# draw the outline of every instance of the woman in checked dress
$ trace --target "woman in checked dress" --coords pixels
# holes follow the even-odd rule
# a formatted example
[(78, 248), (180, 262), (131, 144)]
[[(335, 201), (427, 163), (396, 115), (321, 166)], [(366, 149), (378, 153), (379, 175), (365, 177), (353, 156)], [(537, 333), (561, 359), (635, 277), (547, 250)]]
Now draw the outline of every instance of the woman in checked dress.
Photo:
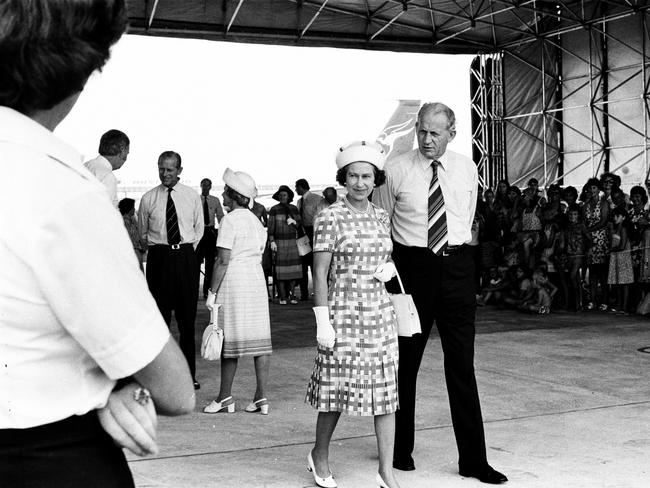
[(398, 363), (397, 325), (393, 308), (384, 285), (395, 273), (395, 267), (389, 260), (392, 249), (389, 228), (388, 216), (384, 210), (373, 205), (367, 198), (374, 188), (384, 182), (384, 152), (379, 144), (360, 141), (341, 149), (336, 159), (338, 182), (347, 188), (347, 196), (318, 213), (314, 227), (314, 283), (318, 349), (305, 400), (318, 410), (315, 446), (308, 456), (308, 466), (318, 486), (332, 488), (337, 487), (329, 467), (329, 444), (341, 413), (359, 416), (373, 416), (379, 453), (379, 470), (375, 480), (380, 487), (398, 488), (392, 466), (395, 425), (394, 414), (398, 407), (397, 373)]

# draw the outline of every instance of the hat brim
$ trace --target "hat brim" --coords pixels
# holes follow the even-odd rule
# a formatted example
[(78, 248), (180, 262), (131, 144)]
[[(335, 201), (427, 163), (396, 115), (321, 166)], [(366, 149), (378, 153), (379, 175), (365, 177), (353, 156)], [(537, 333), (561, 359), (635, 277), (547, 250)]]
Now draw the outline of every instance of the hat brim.
[(287, 192), (289, 197), (289, 201), (292, 201), (294, 197), (294, 192), (289, 188), (285, 186), (281, 186), (272, 196), (273, 200), (280, 201), (279, 195), (282, 191)]
[(233, 171), (229, 168), (226, 168), (222, 178), (225, 184), (230, 188), (242, 195), (250, 199), (249, 207), (252, 208), (254, 198), (257, 196), (257, 191), (255, 187), (249, 184), (241, 178)]

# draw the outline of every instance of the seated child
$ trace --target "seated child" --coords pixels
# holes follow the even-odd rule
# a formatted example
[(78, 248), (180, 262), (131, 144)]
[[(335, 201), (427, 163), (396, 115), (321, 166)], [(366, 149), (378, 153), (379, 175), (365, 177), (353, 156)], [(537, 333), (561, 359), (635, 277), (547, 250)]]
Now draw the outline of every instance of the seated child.
[(504, 292), (501, 298), (501, 302), (507, 306), (517, 308), (528, 297), (531, 284), (530, 274), (527, 268), (521, 265), (510, 267), (509, 271), (515, 275), (509, 286)]
[(544, 314), (549, 314), (551, 310), (551, 305), (553, 297), (557, 292), (557, 287), (552, 284), (543, 268), (538, 268), (533, 273), (532, 278), (527, 297), (523, 300), (519, 306), (519, 310), (533, 313)]
[(480, 297), (477, 300), (477, 305), (484, 306), (490, 303), (493, 298), (495, 302), (499, 292), (505, 289), (509, 286), (509, 281), (506, 280), (504, 275), (500, 272), (498, 267), (494, 266), (488, 270), (486, 283), (482, 288)]

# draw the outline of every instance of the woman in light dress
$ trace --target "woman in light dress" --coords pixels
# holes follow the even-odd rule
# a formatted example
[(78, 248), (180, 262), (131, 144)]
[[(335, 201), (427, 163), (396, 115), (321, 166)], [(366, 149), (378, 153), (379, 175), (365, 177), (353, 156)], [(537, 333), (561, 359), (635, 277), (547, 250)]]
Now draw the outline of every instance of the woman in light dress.
[(251, 210), (253, 199), (257, 194), (255, 183), (249, 175), (243, 172), (234, 172), (227, 167), (223, 177), (224, 184), (223, 204), (232, 210), (221, 220), (217, 244), (217, 254), (211, 286), (206, 304), (209, 309), (215, 310), (215, 304), (221, 305), (218, 310), (218, 320), (224, 330), (224, 340), (221, 364), (221, 381), (219, 395), (202, 410), (206, 413), (217, 413), (224, 410), (233, 413), (236, 407), (231, 392), (239, 357), (254, 356), (257, 386), (253, 399), (245, 409), (248, 412), (258, 412), (268, 415), (269, 407), (265, 392), (272, 350), (269, 313), (264, 273), (262, 267), (262, 257), (267, 239), (266, 230), (257, 217)]
[(318, 410), (315, 445), (308, 455), (308, 466), (318, 487), (330, 488), (337, 486), (330, 470), (329, 459), (330, 441), (342, 411), (351, 416), (373, 416), (379, 454), (379, 469), (375, 479), (380, 487), (398, 488), (392, 467), (395, 427), (395, 412), (398, 407), (397, 372), (398, 366), (398, 346), (395, 313), (384, 284), (395, 275), (395, 266), (389, 261), (392, 250), (387, 212), (369, 202), (368, 197), (374, 188), (384, 182), (384, 152), (380, 145), (361, 141), (342, 148), (337, 157), (337, 181), (347, 188), (347, 196), (318, 213), (314, 226), (314, 284), (318, 350), (308, 387), (306, 401)]

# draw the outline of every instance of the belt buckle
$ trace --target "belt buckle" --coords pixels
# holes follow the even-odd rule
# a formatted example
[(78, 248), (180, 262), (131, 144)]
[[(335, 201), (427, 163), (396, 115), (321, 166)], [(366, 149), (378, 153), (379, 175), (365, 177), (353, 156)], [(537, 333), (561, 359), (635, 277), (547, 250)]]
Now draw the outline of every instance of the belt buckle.
[(460, 246), (455, 245), (451, 245), (451, 246), (448, 245), (445, 249), (442, 254), (443, 257), (448, 257), (454, 254), (458, 251), (459, 247)]
[(172, 244), (171, 247), (171, 249), (176, 250), (180, 249), (180, 244)]

